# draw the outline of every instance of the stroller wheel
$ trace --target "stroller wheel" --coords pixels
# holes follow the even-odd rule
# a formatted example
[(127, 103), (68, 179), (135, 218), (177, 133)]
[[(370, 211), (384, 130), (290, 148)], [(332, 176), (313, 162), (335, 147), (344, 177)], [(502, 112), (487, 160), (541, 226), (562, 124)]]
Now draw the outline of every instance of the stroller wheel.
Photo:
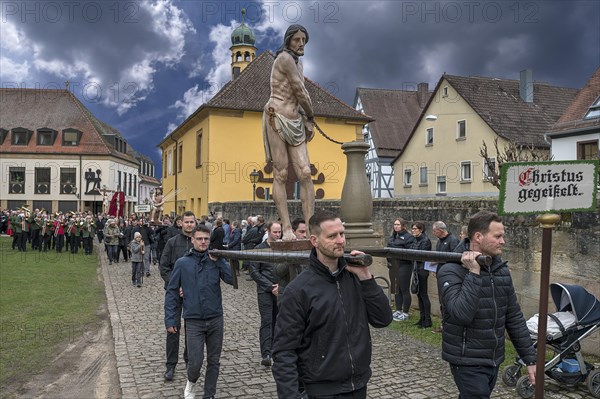
[(516, 386), (518, 380), (521, 376), (521, 366), (518, 364), (513, 364), (506, 367), (503, 372), (502, 376), (502, 380), (504, 384), (510, 387)]
[(588, 375), (586, 382), (587, 382), (587, 386), (589, 390), (593, 397), (598, 398), (600, 398), (600, 370), (592, 370)]
[(529, 375), (524, 375), (517, 380), (516, 386), (516, 390), (519, 396), (523, 398), (528, 399), (533, 397), (535, 393), (535, 386), (529, 382)]

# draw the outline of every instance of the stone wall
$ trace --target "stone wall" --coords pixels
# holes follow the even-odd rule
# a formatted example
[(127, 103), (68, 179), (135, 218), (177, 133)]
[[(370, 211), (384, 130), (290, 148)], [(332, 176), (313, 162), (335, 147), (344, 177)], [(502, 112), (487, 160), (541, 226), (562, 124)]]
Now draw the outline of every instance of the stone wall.
[[(571, 213), (563, 214), (561, 224), (553, 231), (552, 262), (549, 282), (557, 282), (580, 285), (600, 299), (600, 211), (590, 213)], [(435, 249), (436, 238), (431, 232), (431, 226), (434, 221), (441, 220), (447, 224), (451, 232), (458, 236), (461, 226), (467, 224), (470, 216), (482, 209), (497, 210), (497, 199), (470, 198), (448, 199), (437, 199), (404, 200), (394, 199), (375, 199), (373, 205), (373, 229), (386, 237), (390, 235), (395, 217), (402, 217), (409, 223), (418, 220), (425, 222), (427, 229), (427, 233)], [(506, 216), (504, 220), (507, 241), (502, 258), (509, 260), (509, 264), (519, 299), (526, 319), (537, 313), (539, 305), (539, 294), (541, 259), (541, 229), (533, 216)], [(277, 219), (276, 211), (272, 201), (212, 203), (209, 208), (217, 214), (222, 214), (232, 220), (245, 218), (249, 215), (261, 214), (268, 220)], [(584, 342), (584, 350), (600, 356), (600, 332)], [(429, 290), (434, 314), (439, 314), (439, 305), (435, 278), (429, 278)], [(317, 201), (316, 208), (339, 212), (340, 201)], [(377, 259), (372, 268), (374, 274), (388, 277), (384, 259)], [(301, 216), (301, 201), (289, 201), (290, 215)], [(550, 297), (549, 311), (555, 311), (555, 307)], [(416, 296), (413, 300), (413, 307), (417, 306)]]

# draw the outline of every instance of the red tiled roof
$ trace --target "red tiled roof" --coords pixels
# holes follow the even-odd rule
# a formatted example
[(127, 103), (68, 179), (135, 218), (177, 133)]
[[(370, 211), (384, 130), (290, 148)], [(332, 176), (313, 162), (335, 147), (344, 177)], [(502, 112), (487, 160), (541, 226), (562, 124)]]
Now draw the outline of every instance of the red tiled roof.
[(360, 99), (365, 113), (373, 117), (375, 121), (369, 123), (369, 128), (378, 156), (383, 157), (396, 157), (403, 149), (415, 124), (418, 120), (424, 105), (429, 99), (431, 92), (425, 95), (420, 103), (418, 91), (382, 89), (358, 88), (356, 97)]
[(589, 107), (597, 100), (600, 95), (600, 66), (590, 78), (587, 82), (585, 86), (581, 88), (573, 100), (556, 123), (550, 128), (550, 133), (555, 133), (573, 130), (587, 129), (595, 127), (600, 127), (600, 118), (584, 119)]
[[(122, 138), (121, 134), (115, 129), (93, 116), (85, 106), (69, 90), (11, 89), (0, 89), (0, 129), (6, 129), (9, 133), (0, 147), (0, 151), (15, 153), (61, 154), (80, 154), (113, 155), (130, 161), (137, 162), (130, 155), (117, 152), (109, 136), (113, 135)], [(11, 145), (10, 131), (15, 128), (23, 128), (33, 131), (31, 138), (26, 146), (16, 145)], [(58, 132), (53, 145), (49, 146), (37, 145), (37, 129), (49, 128)], [(82, 133), (78, 146), (62, 146), (62, 133), (63, 129), (76, 129)]]
[(528, 103), (521, 99), (519, 92), (519, 81), (484, 77), (465, 77), (449, 75), (443, 75), (441, 80), (446, 79), (457, 91), (460, 95), (499, 136), (523, 145), (533, 145), (537, 147), (550, 147), (544, 139), (544, 134), (558, 119), (571, 102), (577, 93), (577, 89), (556, 87), (545, 83), (533, 82), (534, 89), (533, 102)]
[[(229, 82), (211, 99), (206, 103), (202, 105), (180, 125), (180, 127), (200, 113), (203, 109), (211, 108), (261, 112), (270, 97), (270, 76), (275, 57), (271, 52), (265, 51), (247, 66), (236, 79)], [(369, 116), (360, 113), (309, 79), (305, 77), (305, 85), (310, 95), (314, 110), (316, 116), (336, 118), (367, 123), (372, 120)], [(180, 128), (178, 128), (162, 140), (161, 144)]]

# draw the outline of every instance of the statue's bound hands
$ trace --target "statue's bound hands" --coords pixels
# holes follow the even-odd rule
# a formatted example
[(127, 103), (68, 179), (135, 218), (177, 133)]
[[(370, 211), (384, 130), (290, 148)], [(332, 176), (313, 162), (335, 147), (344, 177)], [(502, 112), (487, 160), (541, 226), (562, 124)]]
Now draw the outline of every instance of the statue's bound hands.
[(314, 137), (314, 119), (305, 119), (305, 128), (306, 138), (306, 142), (310, 142)]

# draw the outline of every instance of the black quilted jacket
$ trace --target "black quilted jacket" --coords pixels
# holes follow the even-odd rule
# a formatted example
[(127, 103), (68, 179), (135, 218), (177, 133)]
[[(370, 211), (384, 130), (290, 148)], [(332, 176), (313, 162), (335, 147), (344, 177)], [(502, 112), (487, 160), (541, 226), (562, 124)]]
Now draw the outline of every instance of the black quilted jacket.
[[(473, 274), (459, 264), (447, 263), (437, 273), (438, 290), (441, 298), (443, 322), (442, 358), (452, 364), (466, 366), (498, 366), (504, 361), (505, 343), (505, 329), (509, 334), (510, 338), (521, 358), (528, 364), (534, 364), (536, 356), (523, 314), (518, 303), (508, 266), (498, 257), (494, 257), (493, 263), (489, 268), (482, 265), (480, 275)], [(454, 250), (461, 253), (468, 249), (469, 243), (467, 238)]]

